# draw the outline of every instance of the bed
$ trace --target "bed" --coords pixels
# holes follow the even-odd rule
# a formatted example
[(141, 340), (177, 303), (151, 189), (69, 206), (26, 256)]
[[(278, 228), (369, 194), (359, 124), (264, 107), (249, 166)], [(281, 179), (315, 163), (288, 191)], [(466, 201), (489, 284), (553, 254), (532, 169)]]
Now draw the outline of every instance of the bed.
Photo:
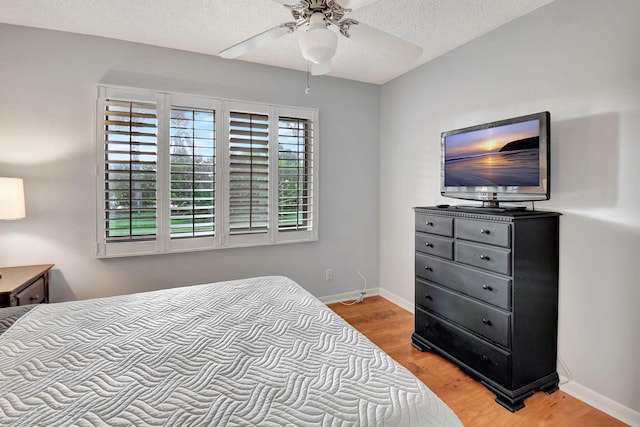
[(129, 295), (26, 307), (0, 309), (0, 424), (32, 426), (147, 425), (305, 426), (309, 425), (462, 426), (450, 409), (419, 380), (295, 282), (285, 277), (273, 276), (184, 287)]

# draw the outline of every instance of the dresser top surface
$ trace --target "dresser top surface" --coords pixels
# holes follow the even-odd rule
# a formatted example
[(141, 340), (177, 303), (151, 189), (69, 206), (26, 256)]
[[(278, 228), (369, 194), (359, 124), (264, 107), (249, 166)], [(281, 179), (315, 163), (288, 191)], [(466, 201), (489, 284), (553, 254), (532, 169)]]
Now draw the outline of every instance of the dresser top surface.
[(419, 213), (426, 213), (432, 215), (463, 217), (478, 219), (488, 219), (506, 221), (511, 221), (517, 219), (548, 217), (556, 217), (561, 215), (560, 213), (551, 211), (520, 209), (487, 208), (470, 206), (449, 206), (445, 207), (430, 206), (426, 207), (414, 207), (415, 211)]
[(40, 265), (19, 266), (13, 267), (0, 267), (0, 273), (2, 276), (0, 279), (0, 293), (10, 293), (25, 283), (34, 279), (51, 269), (55, 265), (51, 264), (44, 264)]

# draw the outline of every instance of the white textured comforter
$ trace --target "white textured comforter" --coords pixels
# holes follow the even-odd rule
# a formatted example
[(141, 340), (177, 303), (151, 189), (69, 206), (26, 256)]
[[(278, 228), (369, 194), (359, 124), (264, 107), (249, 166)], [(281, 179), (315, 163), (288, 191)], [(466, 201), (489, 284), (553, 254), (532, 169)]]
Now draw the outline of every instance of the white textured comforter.
[(372, 425), (457, 426), (461, 425), (450, 409), (416, 378), (293, 281), (283, 277), (263, 277), (122, 296), (39, 306), (23, 316), (0, 337), (0, 424), (33, 426), (76, 425), (219, 425), (242, 426)]

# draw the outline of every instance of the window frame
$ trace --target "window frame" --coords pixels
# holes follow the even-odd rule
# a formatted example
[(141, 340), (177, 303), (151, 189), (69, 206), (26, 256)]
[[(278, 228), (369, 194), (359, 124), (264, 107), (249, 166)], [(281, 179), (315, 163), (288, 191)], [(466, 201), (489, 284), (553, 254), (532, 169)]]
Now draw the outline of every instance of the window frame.
[[(109, 85), (98, 85), (96, 106), (95, 175), (95, 255), (100, 258), (146, 255), (305, 242), (318, 240), (319, 192), (319, 131), (319, 113), (317, 109), (293, 107), (188, 94)], [(156, 201), (157, 232), (154, 240), (139, 241), (107, 242), (106, 235), (105, 202), (105, 120), (104, 107), (106, 99), (127, 101), (152, 102), (156, 104), (157, 122), (157, 163)], [(181, 108), (214, 110), (215, 122), (214, 127), (215, 155), (214, 172), (214, 235), (208, 236), (171, 238), (170, 176), (170, 116), (172, 107)], [(268, 115), (269, 130), (268, 147), (269, 154), (268, 173), (268, 225), (265, 233), (231, 234), (229, 226), (230, 186), (229, 120), (231, 111)], [(311, 151), (309, 161), (311, 185), (309, 200), (311, 211), (309, 217), (310, 229), (280, 230), (278, 226), (279, 156), (278, 126), (281, 117), (309, 120), (310, 128)]]

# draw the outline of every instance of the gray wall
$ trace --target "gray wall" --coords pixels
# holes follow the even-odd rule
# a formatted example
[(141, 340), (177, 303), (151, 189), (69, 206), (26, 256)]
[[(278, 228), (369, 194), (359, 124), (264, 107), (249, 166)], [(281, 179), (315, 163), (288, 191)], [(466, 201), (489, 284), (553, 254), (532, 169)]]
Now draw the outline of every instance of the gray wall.
[(440, 150), (439, 134), (443, 131), (549, 109), (552, 118), (551, 201), (536, 204), (537, 208), (561, 211), (559, 355), (573, 376), (575, 382), (633, 411), (640, 411), (640, 308), (640, 285), (638, 265), (640, 250), (640, 193), (637, 188), (640, 180), (640, 4), (637, 0), (558, 0), (451, 52), (383, 86), (381, 102), (380, 287), (400, 300), (413, 302), (413, 206), (464, 202), (439, 196)]
[[(0, 176), (19, 176), (25, 179), (27, 219), (13, 222), (0, 222), (0, 265), (55, 263), (51, 292), (53, 301), (94, 297), (259, 275), (283, 274), (291, 277), (317, 296), (329, 296), (352, 291), (362, 285), (357, 269), (365, 275), (373, 288), (378, 284), (378, 238), (379, 86), (323, 77), (311, 79), (311, 95), (305, 95), (306, 74), (292, 71), (120, 41), (5, 25), (0, 26)], [(316, 108), (320, 111), (320, 215), (319, 242), (103, 260), (93, 258), (94, 163), (96, 86), (98, 82), (147, 87), (252, 101)], [(334, 280), (325, 282), (325, 268), (334, 269)]]

